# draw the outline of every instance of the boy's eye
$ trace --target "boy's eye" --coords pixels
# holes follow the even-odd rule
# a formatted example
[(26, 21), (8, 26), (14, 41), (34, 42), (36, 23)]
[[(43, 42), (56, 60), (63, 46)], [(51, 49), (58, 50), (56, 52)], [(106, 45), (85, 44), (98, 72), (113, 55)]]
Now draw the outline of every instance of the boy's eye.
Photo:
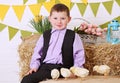
[(66, 18), (61, 18), (63, 20)]
[(56, 19), (58, 18), (53, 18)]
[[(59, 18), (56, 17), (53, 19), (57, 20)], [(64, 20), (66, 18), (61, 18), (59, 19)]]

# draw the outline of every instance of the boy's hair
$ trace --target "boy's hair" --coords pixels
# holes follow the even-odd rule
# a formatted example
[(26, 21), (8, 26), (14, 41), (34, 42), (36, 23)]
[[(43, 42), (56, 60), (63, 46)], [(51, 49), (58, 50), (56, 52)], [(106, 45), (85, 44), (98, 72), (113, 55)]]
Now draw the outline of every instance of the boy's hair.
[(60, 4), (56, 4), (51, 8), (50, 15), (51, 17), (52, 13), (52, 12), (56, 11), (57, 12), (66, 12), (68, 17), (70, 17), (70, 14), (69, 9), (66, 5), (59, 3)]

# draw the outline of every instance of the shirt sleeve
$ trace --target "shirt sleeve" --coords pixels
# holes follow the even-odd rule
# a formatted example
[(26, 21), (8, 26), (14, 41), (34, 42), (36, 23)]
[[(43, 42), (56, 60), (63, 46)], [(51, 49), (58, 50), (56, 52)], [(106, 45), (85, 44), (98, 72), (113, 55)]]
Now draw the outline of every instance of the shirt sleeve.
[(30, 66), (31, 69), (35, 68), (38, 69), (40, 65), (40, 60), (41, 56), (39, 55), (42, 55), (43, 43), (43, 35), (41, 35), (37, 42), (35, 47), (34, 50), (33, 54), (31, 59)]
[(74, 57), (74, 66), (79, 67), (83, 67), (83, 65), (85, 62), (85, 56), (83, 44), (81, 39), (79, 35), (76, 33), (75, 36), (75, 38), (73, 46), (73, 51), (74, 55), (73, 53)]

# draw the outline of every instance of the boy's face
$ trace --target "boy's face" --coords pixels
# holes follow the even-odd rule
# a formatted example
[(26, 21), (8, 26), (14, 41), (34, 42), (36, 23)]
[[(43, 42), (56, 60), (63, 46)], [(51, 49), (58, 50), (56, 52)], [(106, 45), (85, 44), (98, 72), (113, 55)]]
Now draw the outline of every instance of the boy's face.
[(67, 13), (65, 12), (58, 12), (54, 11), (54, 13), (53, 11), (50, 17), (49, 15), (49, 20), (53, 28), (59, 29), (63, 29), (66, 28), (66, 27), (69, 22), (71, 18), (67, 16)]

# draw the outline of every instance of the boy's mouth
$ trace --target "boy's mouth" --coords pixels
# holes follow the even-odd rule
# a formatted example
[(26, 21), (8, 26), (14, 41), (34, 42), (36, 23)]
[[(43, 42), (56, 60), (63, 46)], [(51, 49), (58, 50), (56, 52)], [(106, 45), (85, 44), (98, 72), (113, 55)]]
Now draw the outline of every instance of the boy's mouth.
[(58, 27), (62, 27), (62, 25), (57, 25)]

